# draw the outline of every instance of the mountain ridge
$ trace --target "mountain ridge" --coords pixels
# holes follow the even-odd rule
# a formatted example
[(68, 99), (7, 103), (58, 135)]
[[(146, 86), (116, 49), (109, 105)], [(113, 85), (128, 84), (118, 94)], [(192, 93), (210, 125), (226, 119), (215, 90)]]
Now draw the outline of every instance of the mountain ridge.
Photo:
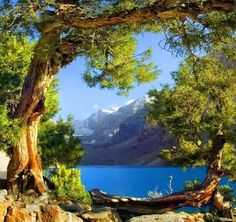
[(83, 165), (161, 165), (165, 164), (158, 156), (162, 148), (172, 148), (176, 140), (168, 134), (167, 130), (160, 127), (152, 128), (147, 122), (145, 118), (147, 113), (146, 104), (150, 99), (146, 96), (131, 103), (111, 112), (107, 112), (107, 110), (100, 110), (85, 120), (80, 122), (76, 121), (74, 125), (76, 134), (81, 140), (85, 149), (85, 154), (81, 163)]

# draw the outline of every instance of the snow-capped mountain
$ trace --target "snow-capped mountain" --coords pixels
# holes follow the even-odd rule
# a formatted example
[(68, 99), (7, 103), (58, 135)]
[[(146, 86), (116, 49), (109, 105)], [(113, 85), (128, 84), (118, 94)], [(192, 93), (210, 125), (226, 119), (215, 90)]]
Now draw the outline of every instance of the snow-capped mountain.
[(157, 157), (162, 148), (171, 148), (176, 142), (174, 138), (169, 136), (168, 132), (164, 129), (159, 127), (151, 128), (145, 120), (145, 117), (147, 112), (145, 104), (151, 100), (147, 97), (146, 96), (116, 110), (100, 110), (96, 113), (92, 114), (89, 118), (83, 121), (75, 121), (75, 131), (82, 141), (85, 149), (85, 154), (82, 160), (81, 164), (86, 165), (160, 165), (164, 162)]
[[(92, 114), (88, 119), (81, 121), (75, 121), (74, 126), (76, 134), (80, 137), (84, 144), (102, 144), (119, 142), (116, 137), (115, 141), (113, 138), (119, 133), (121, 127), (124, 127), (125, 123), (130, 118), (138, 115), (137, 123), (143, 122), (141, 124), (142, 126), (144, 122), (145, 108), (145, 104), (148, 100), (148, 96), (146, 96), (118, 109), (108, 110), (106, 109), (102, 109), (97, 112)], [(134, 127), (135, 131), (140, 128), (141, 127), (135, 128)], [(136, 121), (133, 121), (133, 125), (134, 123)], [(142, 114), (137, 114), (140, 113)]]

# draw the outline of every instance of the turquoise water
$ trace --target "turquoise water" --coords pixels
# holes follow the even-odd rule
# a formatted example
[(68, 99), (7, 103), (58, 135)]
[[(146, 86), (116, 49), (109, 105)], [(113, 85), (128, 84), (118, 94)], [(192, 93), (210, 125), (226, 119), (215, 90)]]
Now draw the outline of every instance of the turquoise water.
[[(147, 197), (148, 191), (156, 189), (158, 192), (162, 192), (164, 195), (168, 194), (169, 190), (168, 186), (170, 177), (171, 175), (173, 178), (172, 185), (174, 192), (181, 191), (186, 180), (192, 180), (198, 178), (199, 180), (203, 180), (205, 176), (206, 168), (202, 167), (194, 168), (188, 168), (185, 172), (181, 168), (173, 167), (147, 167), (113, 166), (77, 166), (81, 171), (82, 180), (87, 190), (98, 188), (110, 194), (117, 195), (131, 196), (138, 197)], [(226, 176), (222, 180), (221, 184), (225, 184), (229, 185), (234, 188), (234, 194), (236, 197), (236, 183), (232, 183), (228, 182)]]

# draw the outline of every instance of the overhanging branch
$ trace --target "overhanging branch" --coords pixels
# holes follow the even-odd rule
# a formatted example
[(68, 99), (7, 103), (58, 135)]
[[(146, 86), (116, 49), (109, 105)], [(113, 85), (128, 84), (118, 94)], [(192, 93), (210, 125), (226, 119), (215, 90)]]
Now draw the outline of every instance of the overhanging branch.
[(182, 18), (189, 17), (194, 20), (195, 19), (199, 22), (197, 18), (198, 14), (204, 14), (208, 12), (215, 11), (229, 12), (235, 10), (236, 6), (235, 2), (231, 0), (225, 1), (220, 0), (210, 1), (190, 1), (190, 3), (185, 3), (187, 1), (183, 0), (171, 5), (166, 1), (160, 5), (160, 3), (158, 0), (155, 4), (142, 8), (135, 8), (131, 10), (127, 10), (111, 14), (108, 13), (88, 18), (82, 15), (81, 11), (74, 7), (70, 8), (70, 7), (59, 13), (54, 17), (51, 20), (45, 29), (46, 32), (50, 32), (57, 29), (62, 30), (67, 28), (72, 27), (80, 29), (95, 29), (101, 27), (112, 26), (122, 24), (132, 24), (137, 23), (141, 21), (160, 20), (164, 20), (174, 18)]

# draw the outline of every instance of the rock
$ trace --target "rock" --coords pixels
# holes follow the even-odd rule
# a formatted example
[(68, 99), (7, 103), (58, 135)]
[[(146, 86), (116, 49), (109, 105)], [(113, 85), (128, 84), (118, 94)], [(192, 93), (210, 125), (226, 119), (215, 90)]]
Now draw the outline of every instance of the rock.
[(56, 204), (58, 205), (65, 211), (71, 212), (74, 213), (81, 215), (87, 212), (91, 211), (91, 206), (89, 205), (80, 203), (76, 201), (70, 201), (66, 200), (68, 201), (63, 201)]
[(36, 222), (37, 216), (36, 214), (32, 214), (28, 211), (25, 209), (16, 209), (12, 207), (8, 207), (7, 212), (7, 214), (5, 218), (4, 222)]
[(168, 213), (164, 214), (160, 214), (146, 215), (134, 217), (127, 221), (130, 222), (161, 222), (185, 222), (183, 218), (179, 215), (174, 213)]
[(90, 212), (84, 213), (82, 216), (83, 219), (85, 219), (85, 221), (96, 222), (122, 222), (122, 221), (120, 217), (116, 211), (110, 208), (106, 207), (104, 208), (100, 208), (94, 209)]
[(5, 198), (7, 201), (11, 201), (11, 202), (17, 199), (16, 198), (15, 196), (11, 194), (7, 194), (6, 196), (5, 194)]
[(39, 212), (40, 210), (40, 206), (36, 204), (26, 204), (25, 208), (29, 211), (32, 212)]
[(53, 205), (46, 205), (48, 206), (44, 206), (41, 208), (41, 212), (39, 216), (40, 217), (42, 222), (83, 222), (83, 220), (75, 215), (76, 214), (71, 214), (73, 213), (63, 211), (59, 206)]
[(4, 190), (0, 190), (0, 202), (4, 201), (5, 199), (6, 194), (7, 196), (7, 190), (3, 189)]
[(204, 214), (196, 213), (198, 214), (190, 214), (183, 212), (176, 213), (172, 212), (168, 212), (170, 213), (161, 214), (147, 215), (142, 216), (134, 217), (127, 221), (128, 222), (167, 222), (204, 222)]
[(11, 202), (9, 201), (3, 201), (5, 202), (0, 202), (0, 222), (4, 221), (5, 216), (7, 213), (7, 209), (10, 205), (11, 207)]
[(83, 208), (77, 205), (73, 204), (68, 205), (66, 204), (60, 204), (59, 206), (65, 211), (75, 213), (83, 214), (85, 212)]
[(49, 199), (48, 194), (49, 193), (44, 193), (42, 194), (38, 197), (34, 199), (34, 204), (48, 204)]

